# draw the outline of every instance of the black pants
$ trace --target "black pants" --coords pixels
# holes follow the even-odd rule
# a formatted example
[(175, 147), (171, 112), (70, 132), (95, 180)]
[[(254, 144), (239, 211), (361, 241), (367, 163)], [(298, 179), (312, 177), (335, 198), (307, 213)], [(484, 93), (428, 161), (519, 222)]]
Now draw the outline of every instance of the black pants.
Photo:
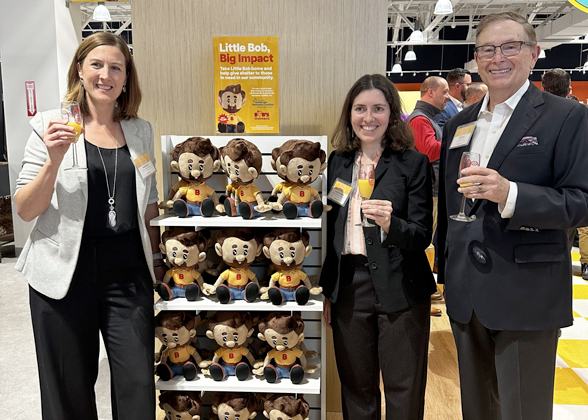
[(155, 420), (154, 353), (154, 320), (152, 283), (145, 259), (138, 229), (128, 233), (107, 238), (83, 238), (77, 265), (70, 288), (66, 296), (60, 300), (51, 299), (30, 288), (30, 303), (41, 388), (42, 416), (44, 420), (97, 420), (94, 388), (98, 373), (99, 353), (99, 330), (103, 336), (110, 366), (113, 419), (138, 419)]
[(340, 286), (337, 302), (332, 304), (332, 322), (335, 354), (341, 387), (343, 418), (347, 420), (372, 420), (381, 418), (381, 397), (379, 385), (381, 371), (386, 404), (386, 419), (403, 420), (419, 420), (423, 418), (430, 328), (430, 300), (414, 305), (408, 309), (390, 314), (382, 311), (368, 270), (363, 264), (367, 260), (360, 256), (343, 256), (341, 272), (352, 277), (351, 284)]
[(484, 327), (474, 313), (468, 325), (450, 320), (458, 353), (463, 420), (552, 420), (555, 366), (558, 338), (558, 330), (539, 331), (505, 331), (491, 330)]

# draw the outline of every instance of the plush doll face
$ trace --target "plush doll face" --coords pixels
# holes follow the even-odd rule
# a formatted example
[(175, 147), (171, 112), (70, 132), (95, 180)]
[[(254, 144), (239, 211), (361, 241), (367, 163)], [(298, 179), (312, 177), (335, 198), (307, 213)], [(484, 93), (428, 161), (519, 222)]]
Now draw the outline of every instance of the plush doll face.
[(256, 416), (257, 412), (251, 412), (246, 408), (237, 411), (229, 405), (225, 403), (221, 403), (215, 411), (213, 406), (213, 410), (218, 416), (218, 420), (239, 420), (252, 419)]
[(188, 343), (196, 334), (196, 330), (192, 329), (188, 330), (187, 328), (183, 326), (176, 330), (169, 329), (161, 326), (155, 327), (155, 335), (163, 344), (169, 348), (173, 348), (181, 346)]
[(242, 240), (235, 237), (228, 237), (223, 242), (222, 247), (219, 243), (215, 244), (215, 249), (217, 253), (227, 265), (233, 268), (244, 268), (249, 266), (254, 261), (256, 257), (260, 255), (263, 246), (254, 239), (247, 241)]
[(276, 409), (270, 411), (268, 419), (273, 420), (305, 420), (301, 414), (298, 414), (294, 416), (289, 416), (281, 411), (280, 411)]
[(229, 91), (225, 91), (219, 96), (218, 100), (219, 104), (226, 112), (233, 113), (237, 113), (241, 109), (247, 99), (240, 93), (234, 93)]
[(165, 419), (168, 420), (194, 420), (194, 417), (186, 411), (181, 412), (177, 411), (168, 404), (164, 404), (163, 409), (165, 413)]
[(180, 177), (185, 180), (188, 181), (204, 182), (212, 176), (213, 172), (219, 169), (220, 165), (220, 161), (218, 160), (214, 161), (210, 155), (200, 156), (194, 153), (184, 152), (179, 157), (178, 162), (172, 160), (171, 165), (173, 170), (179, 172)]
[(247, 338), (251, 336), (253, 332), (253, 328), (248, 330), (246, 325), (242, 324), (239, 328), (230, 327), (226, 325), (219, 324), (215, 326), (213, 331), (209, 330), (207, 332), (207, 337), (216, 341), (218, 345), (227, 348), (231, 348), (238, 347), (244, 344)]
[(252, 183), (258, 176), (257, 170), (253, 167), (249, 167), (244, 159), (236, 161), (232, 160), (227, 154), (223, 159), (223, 168), (230, 179), (232, 183), (235, 183), (239, 185), (246, 185)]
[(313, 248), (309, 246), (305, 247), (302, 240), (295, 242), (290, 242), (280, 239), (276, 239), (271, 243), (269, 247), (264, 247), (264, 254), (270, 259), (277, 269), (286, 269), (301, 265), (303, 262), (304, 258), (308, 256)]
[(309, 161), (301, 157), (297, 157), (290, 160), (287, 165), (280, 165), (279, 170), (282, 177), (293, 183), (300, 185), (307, 185), (315, 181), (318, 177), (322, 170), (320, 159), (318, 158), (312, 161)]
[(173, 238), (167, 240), (164, 244), (160, 244), (161, 251), (166, 254), (168, 262), (169, 262), (175, 266), (180, 266), (184, 265), (188, 267), (192, 266), (206, 259), (206, 252), (200, 252), (197, 244), (189, 246), (183, 244), (178, 240)]
[(287, 349), (295, 347), (299, 342), (303, 340), (304, 334), (298, 334), (294, 331), (291, 331), (286, 334), (281, 334), (271, 328), (267, 328), (263, 334), (263, 339), (269, 343), (272, 347), (279, 351), (283, 351)]

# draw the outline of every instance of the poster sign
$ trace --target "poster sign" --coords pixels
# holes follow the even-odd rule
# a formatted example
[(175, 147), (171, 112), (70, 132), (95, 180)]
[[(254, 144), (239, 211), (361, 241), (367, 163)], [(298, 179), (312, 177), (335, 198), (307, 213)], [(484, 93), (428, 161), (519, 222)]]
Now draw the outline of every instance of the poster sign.
[(25, 81), (25, 91), (27, 107), (27, 112), (28, 116), (35, 116), (37, 112), (36, 95), (35, 81)]
[(214, 92), (215, 114), (215, 133), (245, 133), (249, 134), (266, 133), (279, 133), (279, 84), (278, 61), (278, 37), (247, 37), (223, 36), (213, 38), (215, 88)]

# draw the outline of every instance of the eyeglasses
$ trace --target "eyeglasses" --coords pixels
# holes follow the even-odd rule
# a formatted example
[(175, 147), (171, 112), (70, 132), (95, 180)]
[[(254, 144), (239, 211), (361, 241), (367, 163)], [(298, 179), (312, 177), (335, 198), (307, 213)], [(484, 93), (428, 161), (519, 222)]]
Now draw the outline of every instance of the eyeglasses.
[(476, 56), (481, 60), (489, 60), (493, 58), (498, 47), (500, 49), (501, 53), (504, 57), (508, 57), (515, 56), (519, 54), (523, 45), (533, 46), (533, 44), (523, 41), (514, 41), (510, 42), (504, 43), (498, 46), (492, 45), (483, 45), (475, 48)]

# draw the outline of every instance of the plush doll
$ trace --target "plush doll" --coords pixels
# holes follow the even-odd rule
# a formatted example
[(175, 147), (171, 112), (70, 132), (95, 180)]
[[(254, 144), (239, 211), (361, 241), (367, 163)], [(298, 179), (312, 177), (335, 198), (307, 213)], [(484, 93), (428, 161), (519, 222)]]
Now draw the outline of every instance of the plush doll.
[(317, 295), (322, 292), (322, 287), (312, 287), (311, 283), (307, 276), (302, 269), (303, 259), (311, 254), (312, 248), (309, 244), (310, 239), (308, 232), (295, 229), (278, 229), (265, 235), (263, 239), (263, 252), (271, 261), (276, 271), (270, 278), (269, 287), (261, 289), (263, 300), (267, 296), (274, 305), (279, 305), (286, 301), (296, 301), (300, 306), (308, 303), (310, 293)]
[(324, 206), (317, 190), (310, 186), (326, 168), (326, 153), (320, 147), (320, 143), (303, 140), (289, 140), (280, 147), (272, 150), (272, 166), (284, 181), (276, 185), (272, 192), (272, 196), (279, 194), (277, 202), (270, 204), (274, 210), (282, 210), (286, 219), (293, 219), (297, 217), (304, 217), (319, 218), (324, 211), (330, 210), (331, 206)]
[(174, 171), (179, 173), (181, 180), (171, 188), (176, 193), (165, 204), (165, 208), (172, 208), (179, 217), (198, 215), (209, 217), (213, 215), (215, 209), (224, 214), (224, 206), (220, 204), (214, 189), (206, 185), (205, 181), (211, 177), (214, 171), (218, 171), (220, 167), (219, 152), (209, 139), (200, 137), (192, 137), (175, 146), (171, 155), (172, 159), (171, 166)]
[(229, 376), (236, 376), (239, 381), (245, 380), (249, 377), (250, 369), (249, 365), (242, 360), (244, 356), (254, 368), (262, 365), (262, 361), (255, 361), (248, 348), (244, 346), (247, 339), (253, 332), (252, 320), (249, 314), (245, 312), (219, 312), (208, 319), (208, 330), (206, 333), (207, 337), (215, 341), (220, 347), (215, 351), (213, 359), (208, 370), (202, 371), (206, 374), (209, 374), (216, 381), (220, 381)]
[(262, 250), (262, 245), (252, 229), (248, 228), (227, 228), (217, 232), (215, 248), (217, 253), (230, 268), (222, 272), (210, 290), (217, 295), (219, 302), (225, 304), (233, 300), (245, 300), (251, 303), (257, 299), (259, 292), (259, 284), (256, 275), (249, 267), (256, 257), (260, 255)]
[(264, 416), (271, 420), (309, 420), (310, 406), (304, 399), (302, 396), (297, 397), (290, 395), (275, 395), (264, 402)]
[(162, 299), (167, 301), (179, 297), (184, 297), (189, 301), (195, 301), (198, 297), (201, 289), (206, 294), (210, 294), (213, 290), (211, 286), (203, 282), (202, 277), (198, 269), (198, 265), (206, 259), (207, 242), (205, 237), (198, 232), (190, 232), (183, 229), (179, 228), (171, 231), (167, 231), (162, 234), (162, 241), (160, 244), (160, 249), (166, 256), (166, 260), (171, 267), (166, 273), (162, 283), (157, 285), (156, 290)]
[(273, 383), (282, 378), (290, 378), (293, 384), (298, 384), (302, 382), (305, 372), (312, 373), (316, 371), (317, 367), (313, 365), (307, 365), (307, 363), (304, 351), (297, 346), (304, 338), (304, 323), (298, 313), (289, 314), (281, 312), (272, 312), (259, 322), (259, 338), (268, 342), (273, 349), (267, 354), (262, 367), (252, 370), (257, 375), (263, 374), (268, 382)]
[(227, 188), (228, 195), (224, 201), (224, 206), (226, 214), (232, 217), (240, 215), (245, 219), (251, 219), (258, 216), (262, 213), (269, 211), (272, 207), (264, 202), (261, 192), (253, 183), (260, 173), (262, 165), (262, 158), (261, 153), (255, 145), (247, 140), (237, 138), (232, 140), (225, 146), (220, 149), (222, 167), (231, 181)]
[(218, 130), (222, 133), (241, 133), (245, 132), (245, 125), (242, 119), (237, 114), (245, 103), (246, 101), (246, 92), (241, 89), (241, 84), (229, 85), (225, 87), (225, 89), (219, 91), (218, 96), (218, 102), (221, 107), (229, 115), (223, 115), (219, 116)]
[(256, 417), (257, 413), (255, 410), (256, 401), (254, 396), (249, 393), (229, 393), (219, 392), (214, 397), (212, 403), (212, 411), (217, 415), (219, 420), (241, 420), (252, 419)]
[(159, 406), (165, 413), (165, 420), (200, 420), (200, 415), (202, 407), (202, 404), (199, 392), (189, 391), (162, 391), (159, 397)]
[(155, 335), (166, 348), (161, 355), (161, 360), (156, 369), (156, 374), (163, 380), (168, 380), (178, 375), (183, 375), (187, 381), (193, 380), (197, 374), (196, 364), (202, 368), (208, 367), (211, 362), (203, 361), (196, 348), (191, 345), (196, 335), (196, 322), (193, 316), (185, 312), (161, 311), (155, 318)]

